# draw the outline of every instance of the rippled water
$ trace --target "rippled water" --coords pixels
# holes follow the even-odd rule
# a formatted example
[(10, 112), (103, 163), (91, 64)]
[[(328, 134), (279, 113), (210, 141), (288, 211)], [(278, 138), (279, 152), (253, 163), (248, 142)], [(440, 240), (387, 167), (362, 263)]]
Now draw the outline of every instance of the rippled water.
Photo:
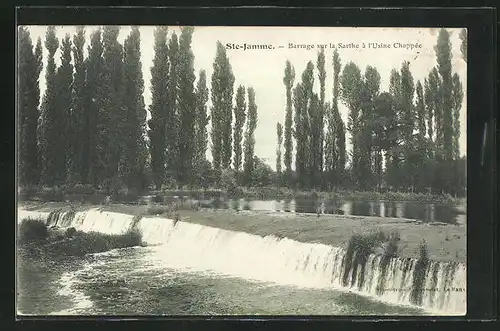
[[(155, 247), (122, 249), (92, 256), (81, 263), (70, 263), (60, 262), (58, 267), (43, 268), (38, 264), (39, 271), (20, 269), (20, 274), (31, 278), (20, 282), (19, 287), (25, 295), (20, 298), (19, 311), (40, 314), (166, 315), (354, 315), (382, 315), (386, 314), (413, 315), (421, 315), (425, 312), (416, 308), (389, 305), (354, 293), (342, 292), (336, 290), (307, 288), (252, 281), (220, 274), (178, 266), (171, 268), (157, 261), (159, 246)], [(35, 283), (33, 277), (38, 279)]]

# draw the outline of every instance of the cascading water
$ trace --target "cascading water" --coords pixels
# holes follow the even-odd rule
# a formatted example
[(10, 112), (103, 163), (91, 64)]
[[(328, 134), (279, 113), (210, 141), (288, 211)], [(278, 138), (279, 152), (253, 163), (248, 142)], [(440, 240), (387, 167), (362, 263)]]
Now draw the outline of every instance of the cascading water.
[(143, 241), (149, 245), (157, 245), (153, 257), (155, 264), (184, 269), (207, 270), (252, 280), (307, 287), (322, 288), (332, 288), (351, 291), (388, 302), (407, 305), (416, 305), (435, 313), (454, 315), (463, 315), (466, 311), (466, 267), (463, 263), (429, 261), (422, 270), (417, 260), (408, 258), (396, 258), (384, 259), (381, 255), (370, 254), (364, 263), (357, 263), (356, 254), (348, 255), (345, 249), (322, 244), (298, 242), (287, 238), (279, 238), (271, 235), (263, 237), (242, 232), (235, 232), (207, 226), (157, 217), (143, 217), (136, 223), (133, 216), (119, 213), (105, 212), (95, 208), (84, 212), (56, 212), (44, 214), (18, 209), (18, 220), (30, 217), (45, 217), (47, 224), (62, 227), (72, 227), (85, 232), (94, 231), (109, 234), (121, 234), (136, 226), (141, 231)]

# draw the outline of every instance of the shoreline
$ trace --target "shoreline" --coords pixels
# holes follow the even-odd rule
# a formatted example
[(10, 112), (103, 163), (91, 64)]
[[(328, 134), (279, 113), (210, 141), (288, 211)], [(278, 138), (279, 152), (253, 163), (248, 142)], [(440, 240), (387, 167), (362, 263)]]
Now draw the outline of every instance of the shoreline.
[[(318, 243), (345, 248), (350, 238), (356, 234), (366, 234), (382, 231), (388, 234), (395, 231), (400, 233), (399, 252), (398, 256), (405, 257), (418, 258), (418, 248), (424, 238), (429, 250), (429, 258), (434, 261), (450, 261), (466, 263), (466, 224), (426, 223), (416, 220), (400, 218), (387, 218), (372, 216), (360, 216), (321, 214), (302, 214), (273, 212), (201, 209), (199, 210), (177, 210), (176, 213), (182, 221), (213, 227), (225, 230), (244, 232), (264, 237), (269, 235), (303, 242)], [(52, 202), (44, 203), (29, 202), (17, 204), (20, 209), (49, 212), (58, 209), (71, 209), (75, 211), (85, 211), (95, 208), (99, 208), (104, 211), (121, 213), (129, 215), (140, 216), (174, 218), (161, 212), (157, 214), (148, 213), (148, 206), (117, 204), (111, 204), (106, 206), (85, 204), (57, 203)]]
[(311, 199), (315, 193), (318, 199), (327, 200), (362, 200), (378, 202), (398, 202), (444, 204), (467, 207), (466, 197), (454, 197), (448, 194), (417, 193), (393, 191), (382, 192), (376, 191), (362, 191), (341, 189), (334, 191), (301, 190), (284, 187), (271, 186), (267, 187), (237, 187), (231, 190), (216, 188), (207, 188), (148, 190), (141, 193), (124, 191), (113, 194), (95, 188), (91, 186), (81, 185), (72, 187), (33, 187), (19, 188), (18, 199), (22, 197), (27, 201), (35, 197), (41, 200), (63, 201), (69, 197), (86, 198), (92, 201), (97, 201), (106, 197), (129, 200), (136, 200), (146, 196), (171, 197), (188, 197), (198, 199), (205, 196), (212, 197), (222, 197), (228, 199), (255, 199), (264, 200), (287, 199)]

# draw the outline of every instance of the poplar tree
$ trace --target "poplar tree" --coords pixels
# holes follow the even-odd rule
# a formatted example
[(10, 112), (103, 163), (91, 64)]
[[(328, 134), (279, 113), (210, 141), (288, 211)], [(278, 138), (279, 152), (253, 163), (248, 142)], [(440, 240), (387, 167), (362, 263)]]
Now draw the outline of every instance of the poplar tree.
[(333, 141), (333, 154), (332, 158), (333, 162), (332, 169), (335, 173), (333, 182), (338, 185), (345, 171), (346, 157), (345, 132), (346, 130), (345, 125), (340, 115), (338, 105), (340, 93), (340, 79), (341, 61), (337, 49), (335, 49), (333, 56), (333, 70), (334, 74), (333, 91), (333, 99), (331, 113), (332, 111), (332, 129), (331, 129), (333, 137), (331, 138)]
[(57, 80), (56, 65), (54, 56), (59, 46), (59, 42), (56, 36), (56, 30), (54, 26), (49, 26), (45, 35), (45, 46), (48, 52), (47, 63), (45, 74), (46, 87), (42, 105), (41, 137), (42, 173), (42, 183), (51, 186), (55, 184), (62, 184), (63, 177), (60, 172), (65, 169), (58, 169), (57, 166), (61, 167), (61, 158), (59, 146), (60, 142), (58, 129), (56, 124), (58, 120), (57, 103)]
[(453, 119), (452, 84), (451, 51), (450, 35), (446, 29), (442, 28), (439, 33), (437, 44), (435, 49), (437, 60), (437, 68), (441, 78), (441, 89), (442, 123), (443, 154), (444, 160), (450, 160), (453, 156)]
[(279, 121), (277, 124), (277, 138), (278, 144), (276, 152), (276, 169), (278, 180), (278, 186), (281, 181), (281, 175), (282, 169), (281, 162), (282, 164), (281, 157), (281, 153), (283, 138), (283, 129), (282, 125)]
[(97, 145), (98, 143), (97, 157), (101, 170), (99, 178), (101, 183), (105, 189), (115, 192), (119, 187), (118, 178), (120, 162), (126, 145), (124, 125), (126, 120), (125, 114), (124, 95), (124, 76), (123, 53), (123, 47), (117, 40), (120, 30), (120, 26), (105, 26), (103, 32), (103, 61), (104, 71), (102, 88), (103, 90), (103, 104), (98, 115), (98, 134)]
[(30, 185), (37, 184), (39, 179), (39, 170), (37, 138), (37, 132), (39, 112), (38, 106), (40, 97), (39, 80), (40, 73), (42, 69), (42, 47), (40, 37), (37, 41), (35, 51), (33, 48), (32, 40), (28, 30), (24, 27), (19, 27), (18, 32), (18, 95), (17, 99), (18, 107), (18, 122), (19, 152), (18, 156), (19, 184), (24, 185)]
[(460, 159), (460, 148), (459, 144), (460, 132), (460, 112), (464, 96), (462, 84), (459, 76), (456, 72), (452, 77), (453, 86), (452, 93), (453, 115), (453, 159)]
[(167, 139), (166, 134), (167, 117), (169, 109), (169, 101), (167, 92), (169, 84), (169, 64), (167, 38), (168, 28), (164, 26), (155, 27), (154, 36), (154, 52), (153, 65), (151, 68), (151, 89), (152, 99), (149, 109), (152, 118), (148, 122), (149, 149), (151, 160), (151, 169), (154, 183), (157, 189), (160, 189), (162, 184), (164, 183)]
[(418, 81), (416, 87), (416, 113), (418, 133), (418, 140), (421, 144), (424, 140), (426, 135), (426, 120), (427, 120), (423, 89), (422, 85), (420, 81)]
[(234, 108), (234, 116), (235, 122), (233, 134), (233, 143), (234, 165), (234, 170), (238, 173), (242, 165), (243, 158), (242, 151), (243, 128), (245, 123), (246, 118), (246, 114), (245, 112), (246, 108), (245, 97), (245, 87), (241, 85), (237, 88), (236, 99), (236, 104)]
[(404, 61), (401, 68), (401, 100), (400, 104), (401, 114), (401, 130), (403, 147), (404, 163), (403, 175), (404, 185), (413, 189), (415, 183), (412, 177), (414, 176), (416, 169), (415, 167), (416, 161), (414, 160), (415, 156), (415, 142), (413, 138), (414, 122), (415, 117), (414, 110), (414, 96), (415, 90), (413, 77), (410, 70), (408, 61)]
[(194, 169), (193, 165), (195, 157), (195, 134), (196, 108), (196, 99), (194, 87), (195, 78), (194, 67), (194, 55), (191, 48), (192, 36), (195, 27), (182, 27), (179, 43), (178, 65), (178, 114), (179, 120), (178, 143), (178, 166), (177, 179), (180, 185), (184, 185), (193, 183), (193, 179), (192, 174)]
[(102, 35), (100, 27), (91, 34), (90, 43), (88, 50), (88, 57), (86, 61), (87, 75), (86, 74), (85, 96), (86, 109), (85, 112), (85, 120), (87, 123), (87, 132), (84, 133), (84, 142), (88, 141), (88, 145), (84, 147), (88, 155), (88, 182), (96, 187), (101, 176), (100, 173), (102, 166), (98, 158), (100, 153), (99, 137), (100, 133), (98, 124), (101, 120), (101, 115), (99, 110), (103, 107), (104, 101), (104, 90), (102, 86), (104, 82), (104, 62), (103, 53), (104, 47), (102, 41)]
[(86, 109), (86, 73), (87, 73), (84, 55), (85, 37), (85, 29), (82, 25), (76, 28), (76, 33), (73, 37), (73, 46), (72, 50), (74, 65), (73, 84), (72, 88), (71, 127), (72, 134), (71, 141), (73, 154), (71, 172), (75, 182), (83, 183), (87, 183), (89, 167), (89, 126), (88, 115), (89, 109)]
[(391, 70), (390, 78), (389, 93), (393, 111), (388, 113), (388, 126), (397, 128), (397, 130), (390, 132), (387, 138), (386, 167), (386, 179), (388, 184), (394, 189), (399, 189), (401, 185), (402, 175), (402, 163), (403, 159), (402, 146), (402, 135), (400, 129), (401, 113), (402, 103), (401, 78), (400, 71), (396, 69)]
[(212, 128), (211, 133), (213, 166), (216, 173), (220, 173), (221, 168), (229, 168), (231, 157), (231, 134), (232, 112), (232, 105), (233, 87), (235, 79), (232, 70), (231, 66), (227, 57), (225, 47), (218, 41), (216, 55), (213, 65), (213, 71), (211, 79), (211, 99), (212, 103), (211, 112)]
[(76, 162), (76, 157), (74, 153), (73, 143), (78, 143), (74, 137), (71, 123), (72, 113), (71, 107), (72, 103), (73, 68), (72, 61), (72, 45), (70, 35), (66, 34), (61, 43), (61, 65), (57, 70), (56, 84), (57, 102), (56, 108), (57, 110), (57, 122), (53, 124), (57, 127), (58, 135), (58, 151), (57, 164), (56, 168), (59, 169), (58, 177), (57, 181), (62, 184), (68, 181), (75, 183), (75, 174), (71, 172), (72, 164)]
[(206, 161), (206, 154), (208, 142), (207, 126), (210, 119), (207, 112), (207, 104), (209, 93), (206, 82), (206, 74), (205, 70), (200, 70), (196, 90), (196, 109), (195, 132), (195, 164), (196, 172), (200, 177), (203, 171), (203, 166)]
[(305, 168), (308, 174), (304, 179), (303, 187), (315, 186), (317, 159), (313, 156), (317, 155), (317, 142), (318, 132), (314, 132), (316, 127), (315, 126), (317, 118), (317, 112), (318, 105), (317, 94), (315, 97), (313, 92), (314, 80), (314, 66), (311, 60), (309, 61), (302, 75), (302, 79), (301, 86), (303, 90), (303, 105), (304, 109), (302, 113), (301, 125), (303, 126), (304, 137), (304, 144), (305, 152), (303, 156), (304, 160)]
[(255, 140), (254, 133), (257, 126), (258, 118), (257, 107), (255, 99), (255, 92), (252, 86), (247, 88), (248, 106), (248, 118), (246, 122), (246, 126), (244, 146), (244, 173), (246, 180), (246, 184), (251, 184), (251, 180), (254, 167), (254, 158)]
[(461, 45), (460, 47), (462, 55), (462, 57), (466, 63), (467, 61), (467, 29), (463, 28), (460, 33), (459, 37), (461, 41)]
[(179, 44), (177, 35), (174, 31), (168, 44), (168, 59), (170, 64), (169, 77), (167, 88), (167, 113), (165, 114), (166, 138), (166, 170), (169, 178), (172, 179), (177, 174), (179, 165), (179, 152), (178, 148), (179, 138), (179, 132), (178, 132), (180, 124), (179, 119), (179, 113), (178, 109), (179, 105), (179, 100), (178, 96), (179, 88)]
[(295, 71), (289, 60), (287, 60), (285, 67), (283, 82), (285, 86), (286, 92), (286, 107), (284, 129), (284, 145), (285, 149), (284, 156), (284, 163), (286, 170), (288, 180), (291, 180), (290, 176), (292, 171), (292, 161), (293, 145), (292, 126), (293, 122), (292, 117), (293, 108), (292, 101), (292, 90), (295, 78)]
[(367, 66), (365, 72), (360, 96), (361, 100), (360, 107), (361, 111), (359, 115), (359, 139), (360, 143), (358, 147), (359, 157), (356, 172), (356, 178), (358, 183), (363, 189), (374, 186), (374, 168), (380, 167), (380, 164), (374, 165), (374, 160), (381, 161), (380, 151), (377, 150), (373, 140), (374, 123), (376, 119), (375, 111), (376, 101), (380, 92), (380, 75), (376, 69), (371, 66)]
[(358, 182), (361, 175), (359, 169), (361, 158), (362, 149), (361, 148), (362, 141), (361, 140), (362, 126), (360, 122), (361, 90), (362, 92), (363, 81), (361, 76), (361, 72), (358, 66), (352, 62), (350, 62), (343, 68), (341, 79), (341, 99), (349, 110), (347, 129), (350, 131), (351, 135), (352, 153), (351, 172), (354, 179)]
[(295, 112), (295, 117), (294, 121), (295, 125), (294, 136), (296, 143), (295, 166), (298, 181), (297, 183), (299, 188), (305, 188), (306, 178), (306, 170), (307, 172), (306, 163), (307, 139), (307, 133), (305, 130), (304, 119), (306, 111), (305, 104), (305, 96), (302, 83), (298, 83), (293, 91), (293, 100)]
[(122, 134), (125, 140), (123, 154), (120, 168), (122, 177), (127, 186), (140, 191), (143, 187), (147, 155), (147, 151), (145, 139), (146, 131), (146, 113), (143, 95), (144, 89), (144, 82), (142, 72), (140, 41), (141, 38), (139, 28), (134, 25), (124, 43), (124, 121)]
[(324, 158), (324, 145), (325, 135), (324, 131), (325, 103), (325, 82), (326, 78), (325, 59), (324, 49), (320, 49), (322, 50), (318, 53), (317, 60), (318, 78), (320, 86), (317, 126), (316, 129), (319, 133), (318, 144), (317, 163), (317, 168), (319, 172), (319, 178), (322, 178), (324, 163), (323, 156)]
[(440, 108), (439, 95), (440, 83), (439, 76), (436, 68), (434, 67), (430, 72), (424, 84), (424, 102), (426, 107), (427, 123), (427, 128), (428, 136), (431, 142), (435, 140), (437, 145), (441, 144), (440, 138), (441, 136), (441, 132), (440, 121), (441, 123)]

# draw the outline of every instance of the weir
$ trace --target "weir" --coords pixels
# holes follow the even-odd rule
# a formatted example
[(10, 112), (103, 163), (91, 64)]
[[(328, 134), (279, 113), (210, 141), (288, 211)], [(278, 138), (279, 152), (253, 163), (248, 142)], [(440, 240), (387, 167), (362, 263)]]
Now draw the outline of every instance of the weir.
[(186, 222), (157, 217), (143, 217), (138, 220), (130, 215), (103, 211), (96, 209), (80, 212), (59, 212), (45, 213), (18, 209), (18, 222), (25, 218), (35, 218), (44, 219), (48, 225), (63, 227), (72, 227), (85, 232), (94, 231), (109, 234), (122, 234), (135, 227), (141, 231), (144, 242), (150, 245), (156, 245), (153, 257), (156, 264), (172, 267), (188, 268), (201, 271), (207, 270), (252, 280), (288, 285), (317, 288), (330, 288), (353, 292), (391, 303), (418, 306), (436, 314), (461, 315), (466, 314), (466, 268), (463, 263), (429, 261), (421, 271), (416, 259), (398, 257), (384, 260), (382, 256), (373, 254), (361, 264), (356, 258), (357, 251), (348, 256), (345, 249), (317, 243), (306, 243), (270, 235), (265, 237)]

